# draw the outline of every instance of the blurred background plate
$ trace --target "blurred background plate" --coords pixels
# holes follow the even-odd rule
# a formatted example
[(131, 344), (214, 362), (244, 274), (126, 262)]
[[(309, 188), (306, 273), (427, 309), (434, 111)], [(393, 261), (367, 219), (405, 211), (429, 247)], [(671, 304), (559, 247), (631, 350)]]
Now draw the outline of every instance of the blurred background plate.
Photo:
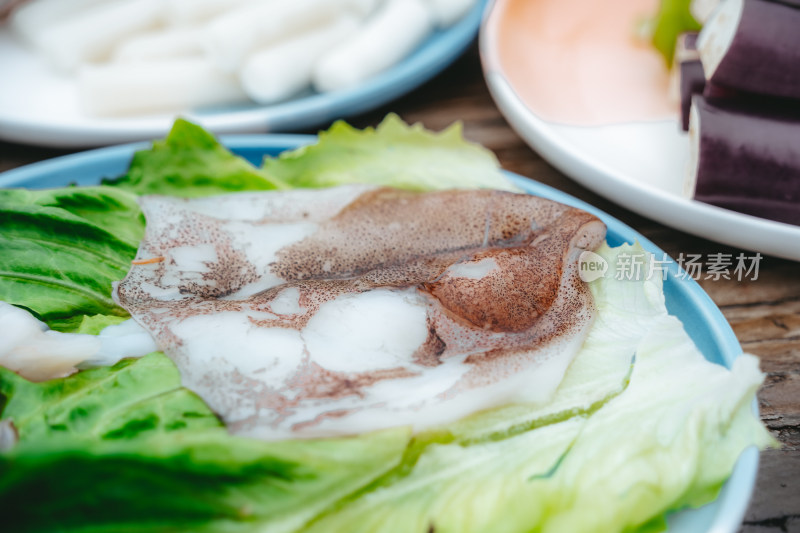
[[(0, 29), (0, 55), (2, 66), (2, 80), (0, 84), (0, 140), (56, 147), (89, 147), (163, 137), (172, 125), (175, 115), (169, 114), (114, 118), (93, 118), (82, 115), (78, 107), (77, 90), (74, 80), (55, 74), (36, 56), (11, 35), (6, 26)], [(190, 110), (179, 114), (217, 133), (284, 132), (311, 128), (376, 108), (416, 88), (443, 70), (462, 54), (477, 34), (487, 0), (479, 0), (465, 17), (449, 28), (435, 32), (414, 52), (393, 67), (353, 89), (321, 94), (310, 92), (278, 104), (266, 106), (247, 104), (222, 108)]]
[(526, 142), (551, 164), (586, 187), (631, 210), (669, 226), (722, 243), (793, 260), (800, 261), (800, 227), (750, 216), (688, 199), (682, 194), (688, 158), (688, 136), (679, 130), (677, 104), (670, 101), (668, 74), (662, 59), (649, 44), (636, 39), (637, 24), (657, 11), (658, 0), (612, 0), (590, 3), (580, 0), (495, 0), (485, 20), (480, 37), (481, 58), (488, 86), (503, 115)]

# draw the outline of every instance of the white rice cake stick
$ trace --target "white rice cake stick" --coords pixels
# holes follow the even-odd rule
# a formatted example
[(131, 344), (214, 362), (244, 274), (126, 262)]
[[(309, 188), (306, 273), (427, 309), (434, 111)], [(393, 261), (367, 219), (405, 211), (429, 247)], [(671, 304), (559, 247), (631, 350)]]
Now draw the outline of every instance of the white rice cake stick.
[(323, 56), (315, 68), (313, 83), (316, 89), (323, 92), (343, 89), (355, 86), (367, 79), (385, 70), (405, 57), (418, 46), (433, 30), (433, 21), (431, 13), (422, 0), (389, 0), (372, 16), (358, 32)]
[(258, 3), (263, 0), (165, 0), (166, 20), (169, 24), (182, 26), (195, 25), (205, 22), (216, 16), (244, 5)]
[(359, 22), (356, 17), (346, 13), (332, 23), (315, 29), (276, 45), (261, 50), (249, 56), (239, 73), (239, 78), (246, 94), (255, 101), (262, 104), (268, 104), (288, 98), (310, 85), (313, 69), (319, 57), (327, 50), (339, 43), (358, 28)]
[(274, 0), (268, 0), (263, 2), (242, 7), (215, 19), (208, 26), (209, 33), (207, 43), (208, 51), (219, 67), (233, 72), (241, 67), (248, 55), (258, 49), (298, 35), (327, 22), (338, 16), (349, 12), (362, 17), (371, 11), (377, 0), (294, 0), (290, 2)]
[(206, 58), (187, 58), (135, 64), (88, 66), (81, 70), (79, 76), (79, 90), (84, 111), (90, 114), (102, 116), (185, 110), (196, 107), (227, 104), (246, 100), (246, 96), (242, 91), (235, 76), (221, 71)]
[(23, 4), (14, 10), (9, 21), (11, 29), (23, 39), (31, 44), (35, 44), (40, 37), (53, 25), (80, 14), (85, 10), (101, 4), (107, 4), (110, 0), (35, 0)]
[(130, 63), (162, 60), (193, 56), (201, 56), (205, 54), (204, 42), (205, 32), (199, 28), (181, 27), (143, 34), (135, 36), (121, 44), (114, 52), (112, 60), (118, 62)]
[(83, 63), (101, 61), (110, 57), (114, 47), (132, 35), (154, 28), (162, 20), (163, 6), (160, 0), (119, 0), (105, 4), (102, 4), (55, 25), (37, 39), (37, 45), (53, 65), (60, 70), (71, 73)]

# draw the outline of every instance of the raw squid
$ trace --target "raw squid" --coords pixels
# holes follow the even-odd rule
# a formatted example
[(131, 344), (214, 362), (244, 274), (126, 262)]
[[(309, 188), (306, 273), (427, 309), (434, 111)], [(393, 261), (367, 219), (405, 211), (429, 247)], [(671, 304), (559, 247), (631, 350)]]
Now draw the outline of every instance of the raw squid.
[(32, 381), (43, 381), (66, 376), (82, 368), (113, 365), (124, 357), (139, 357), (158, 350), (151, 336), (131, 319), (116, 325), (108, 326), (98, 335), (66, 333), (51, 330), (25, 309), (0, 301), (0, 365), (7, 368)]
[(179, 367), (185, 385), (200, 395), (223, 419), (233, 433), (266, 439), (345, 435), (405, 424), (420, 429), (455, 420), (474, 412), (506, 403), (545, 401), (553, 393), (592, 323), (595, 312), (590, 292), (578, 275), (577, 255), (602, 243), (605, 231), (602, 221), (583, 211), (533, 196), (486, 190), (420, 193), (362, 186), (345, 186), (332, 189), (240, 194), (194, 200), (147, 196), (140, 201), (147, 220), (146, 235), (129, 275), (116, 287), (115, 298), (154, 338)]

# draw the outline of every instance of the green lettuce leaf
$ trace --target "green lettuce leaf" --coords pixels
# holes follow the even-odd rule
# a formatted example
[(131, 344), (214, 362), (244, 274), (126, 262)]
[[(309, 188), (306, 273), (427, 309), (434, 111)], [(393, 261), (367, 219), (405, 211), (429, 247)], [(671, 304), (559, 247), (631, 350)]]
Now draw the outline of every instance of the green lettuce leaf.
[(765, 447), (775, 443), (752, 411), (753, 397), (763, 379), (755, 356), (741, 355), (730, 370), (707, 361), (689, 338), (678, 319), (667, 314), (659, 278), (638, 281), (616, 280), (613, 275), (620, 254), (645, 253), (639, 245), (597, 251), (610, 263), (609, 275), (589, 284), (598, 302), (598, 316), (587, 340), (550, 403), (538, 406), (511, 406), (475, 415), (441, 430), (450, 435), (422, 446), (403, 466), (402, 475), (388, 475), (322, 515), (303, 531), (334, 533), (414, 531), (448, 533), (541, 531), (545, 532), (640, 531), (663, 531), (667, 512), (713, 500), (741, 452), (749, 446)]
[(19, 436), (19, 445), (24, 445), (63, 439), (90, 438), (103, 440), (130, 439), (149, 433), (167, 433), (176, 429), (222, 427), (221, 423), (200, 398), (181, 387), (179, 374), (173, 363), (162, 354), (157, 353), (138, 359), (124, 359), (112, 367), (104, 367), (83, 371), (66, 378), (33, 384), (0, 366), (0, 395), (8, 399), (1, 416), (13, 419)]
[(81, 316), (80, 321), (77, 326), (72, 332), (82, 334), (98, 335), (102, 330), (109, 326), (119, 324), (128, 319), (127, 317), (123, 317), (112, 315), (94, 315), (90, 316)]
[(267, 190), (285, 186), (277, 180), (268, 178), (243, 159), (232, 154), (211, 135), (200, 127), (183, 120), (177, 120), (166, 140), (154, 142), (152, 149), (137, 152), (125, 177), (107, 182), (113, 186), (73, 187), (46, 190), (0, 189), (0, 294), (0, 300), (28, 309), (54, 329), (62, 331), (76, 331), (86, 315), (128, 316), (111, 299), (111, 282), (120, 280), (126, 275), (144, 232), (144, 219), (137, 203), (138, 194), (163, 194), (183, 196), (204, 196), (243, 190)]
[(152, 148), (137, 152), (134, 156), (127, 174), (118, 179), (106, 181), (107, 185), (118, 187), (139, 195), (154, 194), (188, 197), (208, 196), (246, 190), (252, 191), (287, 188), (280, 180), (259, 171), (244, 159), (234, 155), (218, 142), (213, 135), (199, 126), (182, 119), (177, 119), (166, 139), (154, 142)]
[[(774, 443), (749, 408), (762, 376), (753, 357), (741, 356), (731, 371), (705, 361), (675, 318), (667, 315), (660, 279), (616, 280), (612, 274), (590, 283), (599, 313), (586, 341), (550, 402), (536, 405), (512, 405), (485, 411), (411, 438), (406, 427), (348, 438), (268, 443), (230, 436), (212, 411), (197, 396), (182, 387), (176, 367), (161, 352), (35, 385), (0, 367), (0, 433), (12, 423), (18, 442), (0, 454), (0, 501), (15, 511), (9, 518), (12, 531), (121, 532), (203, 531), (442, 532), (596, 531), (659, 531), (669, 510), (703, 504), (715, 496), (741, 451), (749, 445), (763, 447)], [(110, 301), (110, 283), (125, 276), (144, 228), (135, 194), (153, 193), (198, 196), (241, 190), (323, 186), (362, 182), (423, 190), (453, 187), (511, 188), (488, 151), (464, 141), (457, 126), (437, 135), (390, 115), (378, 128), (360, 131), (338, 122), (314, 144), (268, 160), (260, 171), (228, 152), (201, 128), (179, 120), (167, 139), (136, 155), (129, 173), (109, 187), (69, 188), (50, 191), (0, 191), (0, 272), (0, 299), (31, 309), (53, 327), (95, 334), (127, 315)], [(598, 251), (614, 269), (622, 254), (644, 253), (641, 247), (604, 248)]]
[(112, 282), (122, 279), (128, 270), (144, 231), (144, 221), (133, 194), (100, 185), (96, 187), (73, 187), (51, 190), (30, 190), (12, 189), (0, 190), (0, 279), (0, 300), (28, 309), (55, 329), (73, 329), (80, 321), (82, 315), (98, 314), (128, 316), (111, 298)]
[(294, 531), (322, 510), (396, 465), (409, 439), (409, 429), (401, 428), (373, 433), (355, 438), (269, 443), (230, 436), (201, 399), (180, 386), (180, 376), (174, 365), (160, 352), (135, 360), (124, 360), (112, 367), (87, 370), (66, 378), (33, 384), (0, 367), (1, 418), (12, 421), (20, 440), (0, 457), (0, 500), (15, 512), (4, 517), (4, 524), (19, 532), (80, 531), (253, 531), (269, 527), (269, 531)]
[(690, 31), (699, 31), (703, 26), (692, 16), (690, 8), (691, 0), (661, 0), (658, 12), (652, 20), (648, 21), (648, 25), (651, 29), (652, 33), (650, 38), (653, 46), (664, 57), (667, 67), (671, 69), (678, 37), (683, 33)]
[(72, 186), (62, 188), (37, 190), (21, 189), (0, 189), (0, 206), (8, 206), (21, 205), (47, 207), (62, 209), (99, 227), (112, 229), (117, 238), (132, 246), (137, 247), (144, 233), (144, 218), (138, 205), (136, 196), (125, 192), (102, 186), (87, 186), (81, 187)]
[(390, 113), (377, 128), (356, 129), (342, 121), (334, 123), (328, 131), (320, 132), (318, 143), (286, 152), (275, 158), (265, 158), (263, 169), (265, 175), (276, 177), (293, 187), (325, 187), (353, 183), (362, 183), (390, 186), (415, 190), (430, 190), (454, 188), (492, 188), (510, 190), (517, 190), (503, 174), (495, 157), (489, 150), (464, 140), (459, 123), (439, 133), (428, 131), (421, 124), (407, 125), (397, 116)]

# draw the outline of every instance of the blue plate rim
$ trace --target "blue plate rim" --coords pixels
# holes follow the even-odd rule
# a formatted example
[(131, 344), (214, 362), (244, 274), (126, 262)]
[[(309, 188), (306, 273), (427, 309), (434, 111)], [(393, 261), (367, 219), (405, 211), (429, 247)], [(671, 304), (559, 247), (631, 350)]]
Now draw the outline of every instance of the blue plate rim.
[[(27, 165), (0, 173), (0, 188), (23, 187), (30, 182), (50, 177), (52, 182), (47, 186), (67, 186), (71, 181), (68, 176), (78, 176), (80, 184), (98, 183), (101, 178), (124, 174), (136, 150), (149, 149), (149, 142), (138, 142), (95, 149), (62, 156)], [(716, 362), (729, 368), (742, 351), (738, 340), (723, 314), (695, 280), (681, 276), (681, 269), (673, 260), (667, 263), (667, 278), (664, 282), (664, 294), (669, 309), (671, 299), (681, 298), (696, 310), (721, 353)], [(758, 450), (752, 446), (743, 452), (732, 473), (716, 500), (703, 508), (717, 505), (711, 526), (707, 533), (735, 533), (741, 524), (754, 489), (759, 460)], [(619, 242), (638, 243), (658, 258), (667, 255), (659, 247), (631, 227), (601, 210), (564, 192), (508, 171), (502, 171), (526, 193), (543, 197), (586, 210), (601, 219), (607, 225), (607, 237)], [(264, 157), (315, 142), (317, 136), (292, 134), (221, 135), (220, 141), (232, 151), (256, 163)], [(692, 336), (691, 325), (682, 320)], [(713, 361), (705, 349), (700, 348), (704, 355)], [(757, 413), (757, 403), (753, 407)]]
[(267, 105), (249, 104), (233, 106), (187, 110), (170, 117), (164, 114), (119, 119), (87, 119), (88, 123), (50, 124), (40, 121), (30, 122), (16, 118), (0, 118), (0, 140), (56, 147), (90, 147), (111, 145), (162, 136), (176, 116), (184, 116), (218, 134), (276, 132), (292, 132), (323, 125), (332, 121), (370, 111), (388, 103), (416, 89), (444, 70), (461, 56), (476, 38), (491, 0), (478, 0), (459, 21), (446, 28), (438, 28), (409, 55), (391, 67), (355, 87), (326, 93), (310, 93)]

